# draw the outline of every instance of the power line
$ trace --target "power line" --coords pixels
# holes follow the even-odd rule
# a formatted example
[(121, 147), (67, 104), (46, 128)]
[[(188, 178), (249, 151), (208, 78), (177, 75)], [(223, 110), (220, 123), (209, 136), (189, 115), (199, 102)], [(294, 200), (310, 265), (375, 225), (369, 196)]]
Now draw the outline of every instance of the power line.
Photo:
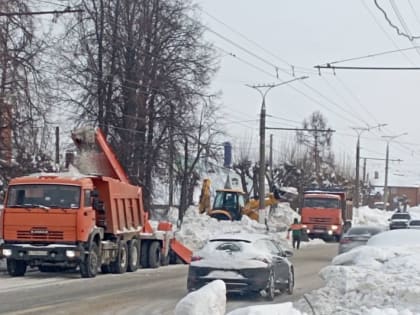
[(0, 12), (0, 16), (12, 17), (13, 16), (25, 16), (44, 15), (52, 14), (57, 15), (71, 13), (78, 13), (85, 12), (81, 9), (71, 9), (69, 8), (64, 10), (58, 11), (59, 10), (47, 11), (42, 11), (22, 12)]
[(317, 70), (323, 69), (327, 69), (336, 70), (340, 69), (341, 70), (420, 70), (420, 67), (378, 67), (350, 66), (332, 66), (332, 65), (328, 63), (325, 65), (318, 65), (313, 67), (319, 69)]
[(250, 39), (242, 33), (236, 30), (232, 27), (227, 24), (204, 10), (201, 8), (200, 10), (205, 14), (211, 18), (224, 26), (247, 41), (260, 49), (269, 55), (277, 59), (287, 65), (291, 68), (291, 73), (284, 69), (278, 68), (277, 69), (282, 71), (289, 75), (295, 76), (295, 69), (303, 69), (306, 71), (301, 71), (299, 72), (308, 73), (314, 73), (313, 69), (296, 66), (291, 64), (284, 59), (276, 55), (262, 45), (251, 39)]
[[(362, 5), (363, 5), (368, 12), (371, 17), (374, 21), (376, 25), (380, 28), (382, 32), (393, 45), (395, 48), (399, 49), (399, 47), (395, 42), (394, 40), (388, 33), (381, 24), (373, 13), (372, 11), (367, 5), (365, 0), (361, 0)], [(404, 51), (401, 51), (401, 53), (407, 60), (410, 64), (414, 65), (413, 61), (406, 55)]]
[(420, 48), (420, 46), (415, 46), (411, 47), (405, 48), (400, 49), (390, 50), (382, 52), (375, 53), (362, 56), (355, 57), (344, 59), (339, 60), (327, 63), (330, 65), (345, 62), (359, 60), (381, 56), (395, 53), (402, 52), (406, 51)]
[(408, 38), (411, 42), (414, 39), (419, 39), (420, 37), (420, 36), (413, 36), (409, 34), (407, 34), (401, 31), (398, 26), (393, 23), (388, 16), (387, 12), (378, 4), (377, 0), (374, 0), (374, 2), (377, 8), (381, 11), (384, 16), (385, 19), (392, 28), (396, 31), (398, 35)]

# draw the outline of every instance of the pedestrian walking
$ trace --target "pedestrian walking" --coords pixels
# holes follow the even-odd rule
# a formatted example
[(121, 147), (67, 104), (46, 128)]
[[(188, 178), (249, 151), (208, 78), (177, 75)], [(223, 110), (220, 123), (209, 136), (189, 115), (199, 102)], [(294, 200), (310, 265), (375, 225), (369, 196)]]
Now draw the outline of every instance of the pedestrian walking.
[(290, 232), (292, 232), (292, 244), (293, 248), (299, 249), (302, 236), (302, 225), (299, 223), (297, 218), (295, 218), (292, 225), (289, 227), (287, 236), (288, 240), (290, 236)]

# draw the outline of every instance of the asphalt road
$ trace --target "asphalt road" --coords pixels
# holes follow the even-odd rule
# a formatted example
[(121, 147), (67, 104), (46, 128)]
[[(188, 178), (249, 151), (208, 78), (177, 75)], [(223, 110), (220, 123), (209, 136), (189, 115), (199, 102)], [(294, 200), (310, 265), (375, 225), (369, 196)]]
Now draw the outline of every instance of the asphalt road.
[[(37, 271), (28, 272), (24, 278), (10, 278), (6, 273), (0, 274), (0, 314), (66, 314), (87, 314), (91, 315), (102, 314), (135, 315), (173, 314), (176, 303), (186, 295), (186, 283), (187, 265), (173, 265), (153, 270), (149, 269), (140, 270), (134, 273), (127, 273), (120, 275), (100, 275), (92, 279), (81, 279), (79, 273), (41, 273)], [(293, 295), (284, 294), (275, 298), (274, 303), (298, 300), (307, 292), (322, 286), (322, 282), (318, 275), (319, 270), (328, 264), (337, 252), (337, 244), (327, 244), (301, 248), (291, 259), (295, 266), (295, 290)], [(228, 296), (227, 311), (249, 305), (269, 303), (261, 297)]]

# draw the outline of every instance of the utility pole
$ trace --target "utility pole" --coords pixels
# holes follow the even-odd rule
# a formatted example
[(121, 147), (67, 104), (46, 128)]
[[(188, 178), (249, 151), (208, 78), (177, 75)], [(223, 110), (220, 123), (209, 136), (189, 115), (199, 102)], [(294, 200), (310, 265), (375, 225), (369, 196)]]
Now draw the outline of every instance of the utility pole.
[(386, 154), (385, 173), (384, 192), (383, 200), (384, 204), (384, 209), (387, 209), (388, 197), (388, 176), (389, 152), (389, 143), (393, 140), (401, 136), (406, 135), (408, 134), (406, 133), (402, 133), (402, 134), (391, 136), (382, 136), (382, 137), (387, 139), (386, 142), (387, 142), (386, 149)]
[(359, 163), (360, 165), (360, 137), (363, 132), (378, 128), (378, 129), (382, 127), (386, 126), (386, 124), (378, 124), (378, 125), (371, 127), (353, 127), (352, 129), (356, 131), (357, 133), (356, 155), (356, 173), (354, 194), (353, 203), (354, 207), (358, 208), (359, 206), (360, 187), (359, 189), (360, 182), (360, 177), (359, 179), (360, 174), (359, 167), (360, 169)]
[(269, 159), (270, 169), (270, 178), (272, 182), (273, 183), (274, 183), (273, 172), (273, 134), (270, 134), (270, 155)]
[(59, 154), (59, 145), (60, 147), (59, 140), (59, 128), (60, 127), (56, 126), (55, 131), (56, 144), (55, 145), (56, 148), (55, 153), (55, 162), (58, 168), (59, 168), (59, 161), (60, 163)]
[(260, 114), (260, 137), (259, 172), (259, 209), (261, 210), (265, 209), (265, 129), (266, 129), (265, 125), (266, 111), (265, 98), (268, 92), (272, 89), (276, 87), (290, 83), (297, 80), (302, 80), (308, 78), (307, 76), (302, 76), (291, 80), (282, 82), (277, 84), (253, 85), (246, 85), (258, 91), (262, 98), (262, 102)]

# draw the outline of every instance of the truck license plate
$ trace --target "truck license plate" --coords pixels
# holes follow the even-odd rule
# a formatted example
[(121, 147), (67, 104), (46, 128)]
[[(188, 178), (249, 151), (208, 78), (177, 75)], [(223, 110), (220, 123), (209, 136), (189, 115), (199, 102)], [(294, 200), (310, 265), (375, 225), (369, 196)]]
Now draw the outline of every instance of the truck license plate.
[(28, 253), (28, 255), (33, 256), (44, 256), (48, 255), (48, 251), (34, 250), (29, 250)]

